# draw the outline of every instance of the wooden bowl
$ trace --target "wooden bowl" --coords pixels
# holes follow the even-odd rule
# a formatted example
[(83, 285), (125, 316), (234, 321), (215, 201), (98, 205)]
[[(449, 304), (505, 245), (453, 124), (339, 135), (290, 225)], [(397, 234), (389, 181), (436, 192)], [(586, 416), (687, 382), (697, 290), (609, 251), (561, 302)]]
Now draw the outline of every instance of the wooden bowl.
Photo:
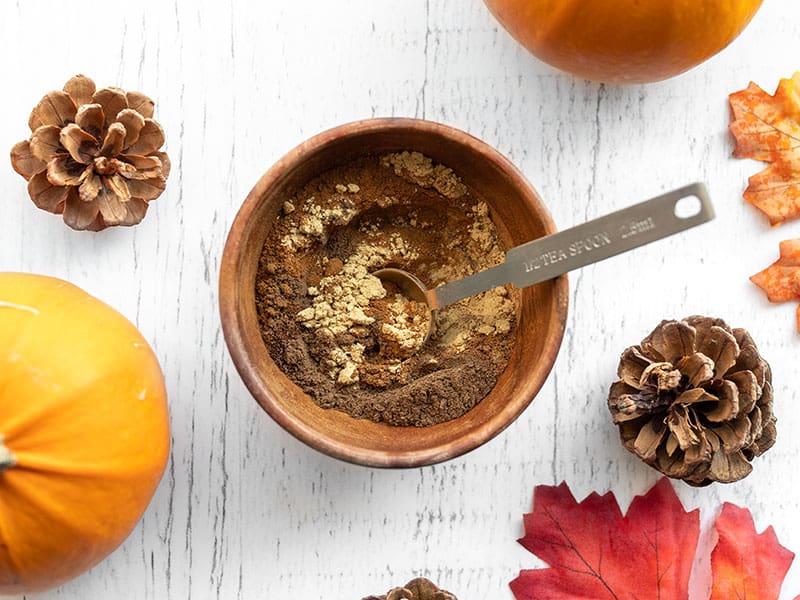
[(329, 455), (358, 464), (379, 467), (410, 467), (431, 464), (461, 455), (485, 443), (514, 421), (535, 397), (552, 368), (562, 340), (568, 304), (568, 285), (566, 276), (528, 288), (522, 291), (515, 340), (510, 362), (489, 395), (468, 413), (451, 421), (423, 428), (393, 426), (353, 418), (341, 411), (321, 408), (285, 375), (272, 360), (259, 332), (254, 289), (259, 257), (265, 240), (286, 198), (320, 173), (366, 154), (380, 154), (403, 150), (418, 151), (454, 170), (471, 189), (488, 202), (502, 242), (510, 247), (556, 231), (551, 216), (530, 184), (510, 162), (489, 146), (464, 132), (443, 125), (420, 120), (395, 118), (366, 120), (346, 124), (320, 134), (294, 148), (265, 173), (247, 197), (230, 230), (222, 258), (219, 287), (222, 327), (234, 364), (253, 396), (266, 412), (286, 430), (309, 445)]

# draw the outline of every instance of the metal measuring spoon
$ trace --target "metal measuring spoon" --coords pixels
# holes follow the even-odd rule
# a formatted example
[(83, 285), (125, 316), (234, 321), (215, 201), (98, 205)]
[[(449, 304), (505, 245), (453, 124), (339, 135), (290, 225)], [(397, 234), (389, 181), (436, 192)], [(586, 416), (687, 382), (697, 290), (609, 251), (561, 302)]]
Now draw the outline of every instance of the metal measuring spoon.
[[(509, 250), (503, 263), (467, 277), (429, 289), (414, 275), (398, 268), (386, 268), (377, 270), (372, 274), (382, 280), (394, 283), (409, 299), (426, 304), (431, 312), (471, 296), (508, 283), (523, 288), (557, 277), (572, 270), (594, 263), (704, 223), (714, 218), (714, 212), (704, 184), (694, 183), (572, 228), (549, 235), (521, 245)], [(693, 197), (699, 201), (686, 211), (678, 205), (681, 201)], [(430, 319), (426, 339), (430, 334)]]

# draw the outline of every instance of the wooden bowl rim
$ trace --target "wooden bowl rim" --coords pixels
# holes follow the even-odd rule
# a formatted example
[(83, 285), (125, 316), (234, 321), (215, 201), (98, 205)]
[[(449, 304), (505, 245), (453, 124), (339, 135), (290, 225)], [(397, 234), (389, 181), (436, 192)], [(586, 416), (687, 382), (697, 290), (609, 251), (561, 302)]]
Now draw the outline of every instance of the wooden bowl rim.
[(557, 229), (549, 210), (522, 173), (506, 158), (487, 143), (454, 127), (431, 121), (411, 118), (392, 117), (364, 119), (343, 124), (321, 132), (294, 147), (264, 173), (247, 196), (231, 225), (221, 258), (219, 280), (219, 306), (223, 335), (234, 365), (249, 391), (258, 403), (282, 428), (307, 445), (332, 457), (363, 466), (390, 468), (409, 468), (433, 464), (457, 457), (486, 443), (508, 427), (527, 407), (538, 393), (552, 370), (562, 342), (567, 318), (569, 296), (567, 275), (562, 276), (553, 281), (554, 289), (555, 318), (547, 333), (539, 359), (541, 378), (526, 378), (523, 387), (513, 401), (466, 435), (437, 445), (410, 451), (374, 450), (345, 445), (288, 413), (270, 391), (252, 360), (241, 331), (245, 324), (238, 310), (237, 276), (243, 256), (240, 249), (247, 226), (269, 188), (281, 179), (288, 169), (330, 144), (339, 142), (346, 138), (394, 130), (413, 130), (446, 138), (452, 142), (466, 146), (505, 174), (526, 199), (532, 201), (547, 233), (555, 233)]

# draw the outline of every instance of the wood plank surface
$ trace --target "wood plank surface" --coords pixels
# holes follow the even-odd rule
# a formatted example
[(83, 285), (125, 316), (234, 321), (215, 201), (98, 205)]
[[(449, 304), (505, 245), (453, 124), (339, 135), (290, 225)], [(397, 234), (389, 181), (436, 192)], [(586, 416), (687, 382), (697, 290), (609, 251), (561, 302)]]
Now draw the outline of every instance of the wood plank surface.
[[(466, 600), (512, 598), (507, 584), (522, 569), (543, 565), (516, 543), (536, 485), (567, 481), (579, 499), (594, 490), (614, 490), (624, 507), (659, 477), (621, 447), (604, 402), (622, 350), (647, 334), (661, 319), (708, 313), (750, 330), (774, 369), (778, 441), (743, 482), (700, 489), (675, 485), (686, 507), (701, 507), (707, 523), (724, 500), (749, 507), (760, 530), (772, 523), (785, 546), (800, 552), (800, 497), (795, 472), (800, 446), (799, 336), (794, 329), (794, 305), (771, 306), (746, 278), (776, 259), (779, 240), (800, 236), (800, 222), (773, 229), (740, 195), (759, 163), (731, 158), (727, 94), (755, 81), (769, 91), (800, 67), (800, 4), (787, 0), (767, 0), (750, 26), (726, 51), (682, 77), (653, 85), (617, 87), (576, 80), (533, 59), (497, 25), (480, 0), (353, 0), (293, 2), (215, 0), (63, 3), (55, 0), (4, 0), (0, 5), (0, 150), (26, 138), (28, 113), (42, 95), (80, 71), (99, 83), (144, 91), (156, 99), (156, 118), (165, 127), (173, 168), (168, 186), (140, 226), (93, 234), (69, 230), (59, 218), (37, 210), (8, 162), (0, 166), (0, 270), (30, 271), (66, 278), (122, 311), (152, 343), (165, 372), (172, 416), (172, 456), (166, 475), (145, 517), (125, 544), (99, 567), (41, 599), (357, 599), (424, 575)], [(232, 365), (220, 331), (216, 286), (222, 246), (238, 207), (259, 176), (286, 151), (317, 132), (351, 120), (388, 115), (427, 118), (462, 128), (491, 144), (520, 167), (543, 196), (560, 228), (573, 225), (695, 180), (706, 181), (719, 216), (713, 223), (572, 274), (568, 327), (555, 370), (531, 407), (500, 436), (464, 457), (428, 468), (390, 471), (356, 467), (319, 454), (284, 432), (252, 400)], [(800, 564), (794, 564), (785, 582), (784, 599), (800, 593)]]

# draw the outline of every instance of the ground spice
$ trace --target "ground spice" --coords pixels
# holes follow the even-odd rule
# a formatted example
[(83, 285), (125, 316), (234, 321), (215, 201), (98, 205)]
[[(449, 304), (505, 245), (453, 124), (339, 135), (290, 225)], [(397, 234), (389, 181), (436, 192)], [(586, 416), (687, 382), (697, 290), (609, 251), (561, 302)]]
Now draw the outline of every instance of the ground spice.
[(472, 193), (451, 170), (418, 153), (404, 152), (379, 157), (367, 156), (327, 172), (309, 182), (284, 202), (283, 210), (264, 244), (256, 280), (256, 300), (262, 336), (276, 364), (322, 407), (340, 409), (355, 417), (402, 426), (427, 426), (453, 419), (469, 411), (489, 392), (507, 364), (513, 342), (517, 295), (510, 286), (497, 288), (436, 312), (428, 340), (429, 314), (425, 306), (405, 298), (392, 284), (380, 281), (370, 273), (385, 266), (399, 267), (415, 274), (430, 288), (497, 264), (505, 259), (486, 203)]

